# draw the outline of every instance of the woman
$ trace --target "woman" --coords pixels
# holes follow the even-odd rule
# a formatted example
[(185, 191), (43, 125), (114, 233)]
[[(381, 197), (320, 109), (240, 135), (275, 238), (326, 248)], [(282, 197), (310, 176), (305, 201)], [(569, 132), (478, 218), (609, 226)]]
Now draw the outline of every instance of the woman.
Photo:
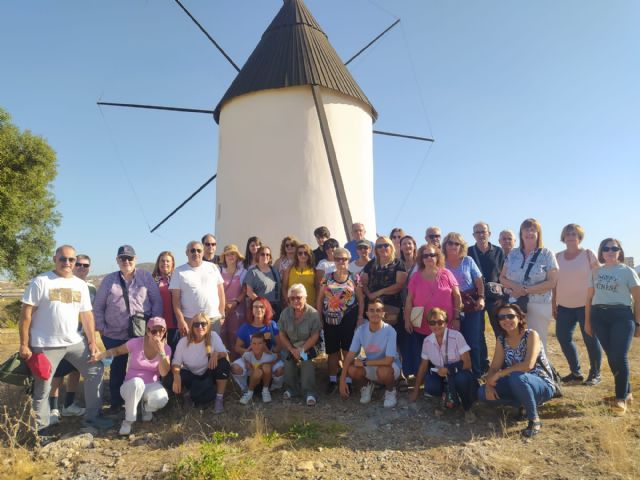
[(223, 398), (230, 372), (230, 368), (227, 351), (219, 335), (212, 330), (210, 321), (206, 313), (200, 313), (193, 318), (188, 335), (179, 341), (172, 363), (172, 390), (177, 396), (189, 391), (191, 400), (197, 405), (208, 403), (213, 400), (213, 394), (215, 391), (215, 400), (214, 413), (218, 414), (224, 412), (224, 405)]
[(286, 401), (301, 392), (307, 406), (315, 406), (317, 401), (315, 390), (315, 366), (312, 360), (317, 354), (316, 345), (320, 337), (321, 324), (318, 312), (312, 307), (306, 303), (307, 293), (303, 284), (293, 284), (288, 291), (289, 306), (284, 309), (278, 323), (281, 344), (287, 355), (285, 362), (285, 390), (283, 397)]
[[(633, 336), (640, 336), (640, 280), (636, 272), (624, 263), (624, 253), (620, 241), (612, 238), (607, 238), (600, 243), (598, 251), (598, 261), (604, 265), (599, 267), (590, 278), (585, 315), (585, 333), (596, 336), (605, 352), (615, 380), (615, 395), (613, 399), (612, 410), (615, 414), (623, 415), (627, 408), (627, 401), (632, 399), (629, 378), (629, 369), (628, 354)], [(632, 312), (632, 302), (634, 307)]]
[(478, 383), (472, 371), (470, 349), (461, 333), (447, 328), (447, 315), (444, 310), (437, 308), (432, 308), (427, 315), (427, 321), (433, 333), (424, 340), (421, 356), (422, 360), (416, 378), (416, 383), (414, 389), (410, 395), (410, 401), (414, 402), (417, 400), (420, 386), (424, 377), (425, 383), (424, 392), (430, 396), (440, 397), (449, 388), (449, 398), (445, 400), (453, 400), (454, 404), (461, 403), (465, 414), (465, 419), (468, 423), (475, 421), (475, 415), (471, 411), (471, 407), (476, 398)]
[(319, 262), (316, 268), (316, 284), (319, 285), (324, 275), (331, 273), (335, 271), (334, 252), (336, 248), (339, 248), (339, 244), (338, 241), (332, 238), (328, 238), (324, 243), (322, 247), (325, 254), (327, 257)]
[(315, 306), (317, 287), (313, 253), (310, 246), (303, 242), (296, 247), (294, 262), (291, 267), (286, 270), (282, 278), (282, 302), (285, 307), (287, 304), (287, 293), (290, 286), (297, 283), (303, 284), (308, 292), (308, 302)]
[(400, 259), (401, 257), (401, 239), (406, 235), (403, 229), (399, 227), (394, 227), (389, 236), (393, 243), (395, 251), (395, 258)]
[(361, 240), (356, 243), (356, 250), (358, 254), (358, 258), (350, 262), (348, 268), (351, 273), (355, 275), (359, 278), (361, 273), (364, 268), (370, 261), (371, 245), (368, 240)]
[(537, 407), (554, 396), (556, 387), (551, 375), (551, 369), (546, 357), (545, 350), (538, 333), (532, 329), (528, 329), (524, 314), (517, 304), (506, 304), (498, 309), (496, 317), (498, 324), (498, 335), (493, 358), (486, 379), (486, 385), (481, 386), (478, 393), (479, 399), (490, 404), (504, 404), (523, 408), (529, 425), (521, 432), (524, 437), (532, 437), (539, 433), (542, 424), (539, 419)]
[(280, 291), (281, 279), (277, 271), (272, 265), (272, 257), (270, 247), (264, 245), (259, 247), (256, 254), (258, 261), (254, 268), (250, 268), (245, 276), (243, 283), (246, 287), (246, 293), (249, 300), (253, 302), (258, 296), (266, 298), (269, 301), (274, 312), (274, 318), (277, 320), (280, 310)]
[[(417, 256), (417, 246), (415, 240), (412, 236), (406, 235), (400, 240), (400, 246), (401, 252), (400, 259), (404, 264), (407, 271), (407, 280), (401, 292), (402, 305), (405, 305), (408, 292), (408, 284), (411, 278), (418, 270), (419, 264), (416, 260)], [(399, 346), (400, 353), (402, 358), (402, 370), (405, 375), (411, 376), (416, 374), (419, 366), (419, 360), (417, 352), (415, 350), (419, 344), (415, 337), (413, 332), (409, 332), (405, 330), (402, 336), (402, 342)], [(404, 325), (404, 318), (402, 322)]]
[(154, 412), (164, 407), (168, 401), (168, 395), (159, 379), (169, 374), (171, 349), (166, 343), (166, 321), (160, 317), (152, 317), (147, 323), (145, 336), (130, 339), (124, 344), (99, 353), (94, 357), (95, 361), (122, 355), (129, 355), (125, 380), (120, 389), (120, 393), (125, 403), (125, 418), (119, 431), (119, 435), (130, 435), (133, 423), (137, 420), (137, 405), (141, 403), (141, 421), (151, 421)]
[(479, 268), (473, 259), (467, 255), (468, 246), (461, 234), (452, 232), (445, 237), (443, 244), (445, 252), (445, 267), (452, 272), (457, 281), (463, 302), (463, 316), (461, 320), (461, 331), (471, 350), (472, 370), (477, 379), (483, 374), (483, 349), (482, 344), (484, 337), (484, 311), (485, 305), (483, 276)]
[(409, 280), (414, 273), (418, 270), (417, 253), (417, 245), (415, 239), (409, 235), (404, 235), (400, 241), (400, 258), (404, 264), (406, 269)]
[(256, 265), (258, 260), (257, 256), (257, 252), (259, 248), (263, 245), (262, 241), (256, 236), (252, 236), (247, 240), (245, 252), (245, 258), (243, 262), (243, 265), (246, 270)]
[(552, 303), (553, 315), (556, 320), (556, 336), (569, 365), (570, 373), (562, 378), (562, 382), (580, 381), (584, 380), (578, 356), (577, 349), (572, 337), (577, 323), (579, 325), (588, 354), (590, 366), (589, 374), (584, 384), (593, 386), (601, 382), (600, 371), (602, 356), (601, 348), (597, 338), (585, 333), (585, 305), (587, 296), (588, 282), (593, 270), (598, 268), (599, 264), (595, 254), (591, 250), (582, 248), (580, 244), (584, 237), (584, 231), (582, 227), (576, 224), (569, 224), (561, 231), (561, 241), (565, 243), (567, 247), (564, 251), (557, 253), (556, 257), (559, 268), (556, 287), (553, 291)]
[(426, 244), (420, 247), (417, 254), (418, 264), (418, 271), (413, 275), (408, 284), (404, 313), (404, 323), (405, 331), (409, 333), (409, 337), (412, 341), (408, 346), (407, 358), (403, 360), (403, 367), (407, 364), (407, 370), (417, 371), (417, 365), (425, 338), (432, 333), (425, 314), (435, 307), (442, 309), (446, 312), (448, 321), (447, 327), (456, 330), (460, 330), (460, 322), (461, 300), (457, 281), (452, 273), (444, 268), (444, 257), (437, 246)]
[(345, 358), (349, 350), (357, 324), (362, 323), (364, 308), (364, 304), (361, 290), (355, 277), (349, 272), (348, 267), (350, 252), (344, 248), (337, 248), (334, 253), (334, 259), (336, 266), (335, 272), (325, 275), (321, 283), (317, 304), (324, 332), (325, 350), (328, 356), (328, 366), (329, 384), (327, 390), (328, 394), (334, 393), (338, 388), (337, 377), (340, 361)]
[(171, 251), (163, 251), (158, 256), (153, 270), (152, 275), (159, 288), (163, 306), (163, 318), (165, 319), (167, 327), (167, 343), (175, 353), (175, 348), (180, 338), (180, 334), (175, 321), (171, 294), (169, 290), (170, 279), (175, 267), (175, 259)]
[(299, 243), (295, 237), (288, 235), (281, 240), (280, 253), (279, 258), (275, 261), (274, 266), (282, 278), (286, 270), (292, 266), (295, 260), (296, 254), (296, 249)]
[[(257, 297), (252, 303), (252, 314), (249, 322), (242, 325), (238, 331), (236, 340), (234, 345), (234, 351), (239, 358), (231, 364), (231, 372), (235, 381), (240, 387), (243, 393), (247, 391), (247, 378), (248, 372), (241, 357), (246, 353), (250, 351), (252, 336), (257, 333), (263, 334), (267, 351), (271, 353), (278, 354), (281, 349), (279, 342), (279, 330), (275, 321), (272, 321), (273, 313), (269, 301), (261, 297)], [(273, 382), (271, 386), (274, 390), (282, 387), (284, 371), (284, 363), (281, 360), (272, 366), (272, 378)], [(266, 390), (270, 390), (268, 384)]]
[[(225, 345), (234, 345), (236, 340), (236, 333), (245, 321), (245, 301), (246, 293), (242, 283), (246, 272), (243, 266), (243, 262), (244, 258), (235, 244), (231, 244), (224, 247), (221, 263), (221, 274), (223, 279), (225, 296), (226, 300), (225, 307), (225, 320), (222, 327), (222, 338)], [(232, 357), (236, 356), (232, 351)]]
[(532, 217), (522, 222), (520, 229), (520, 243), (518, 248), (511, 251), (505, 261), (500, 277), (500, 282), (511, 291), (510, 302), (519, 304), (521, 309), (527, 313), (527, 324), (539, 334), (543, 345), (547, 350), (547, 340), (548, 328), (552, 318), (552, 291), (556, 284), (558, 271), (558, 263), (552, 252), (543, 246), (541, 227), (539, 222)]

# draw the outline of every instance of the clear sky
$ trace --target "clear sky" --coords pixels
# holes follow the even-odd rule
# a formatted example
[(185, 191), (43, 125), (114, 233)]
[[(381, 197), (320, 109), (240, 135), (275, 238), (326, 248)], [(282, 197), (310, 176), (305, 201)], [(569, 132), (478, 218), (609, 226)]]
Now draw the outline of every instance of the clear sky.
[[(640, 169), (640, 2), (616, 0), (586, 2), (575, 0), (500, 1), (422, 0), (307, 0), (307, 5), (345, 61), (398, 17), (402, 23), (348, 67), (379, 113), (376, 129), (435, 137), (435, 145), (374, 136), (374, 151), (377, 230), (385, 234), (398, 225), (421, 241), (426, 225), (438, 224), (444, 232), (458, 231), (471, 241), (472, 224), (480, 218), (490, 223), (495, 243), (501, 228), (517, 229), (522, 220), (532, 216), (541, 222), (546, 245), (556, 252), (562, 248), (558, 235), (565, 224), (576, 221), (586, 229), (585, 246), (595, 249), (602, 237), (620, 237), (626, 252), (640, 263), (640, 228), (638, 222), (638, 184)], [(0, 2), (0, 43), (3, 47), (0, 104), (20, 127), (45, 137), (58, 154), (59, 173), (53, 187), (64, 219), (56, 234), (57, 243), (70, 243), (93, 257), (94, 274), (115, 270), (116, 247), (127, 242), (136, 248), (140, 261), (153, 261), (160, 250), (171, 249), (182, 264), (186, 242), (214, 229), (215, 185), (211, 185), (155, 234), (148, 231), (217, 169), (218, 125), (207, 115), (97, 107), (96, 100), (142, 103), (209, 109), (214, 108), (235, 76), (235, 71), (172, 0), (40, 1)], [(240, 66), (244, 63), (281, 4), (281, 0), (183, 0), (187, 7)], [(246, 239), (236, 239), (242, 250)]]

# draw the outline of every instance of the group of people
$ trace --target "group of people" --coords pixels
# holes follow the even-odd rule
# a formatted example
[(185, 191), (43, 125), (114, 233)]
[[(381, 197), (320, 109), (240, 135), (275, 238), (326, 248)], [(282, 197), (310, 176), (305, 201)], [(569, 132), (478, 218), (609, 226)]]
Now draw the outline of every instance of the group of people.
[[(490, 226), (482, 221), (473, 226), (474, 245), (469, 246), (460, 232), (443, 235), (437, 226), (427, 228), (423, 246), (399, 227), (371, 242), (362, 223), (353, 224), (352, 239), (341, 248), (325, 226), (315, 229), (316, 249), (288, 235), (281, 241), (278, 259), (258, 237), (248, 238), (244, 255), (235, 244), (226, 245), (218, 256), (216, 236), (208, 234), (186, 246), (187, 262), (178, 267), (171, 251), (159, 253), (152, 273), (136, 268), (136, 251), (128, 244), (118, 248), (116, 258), (119, 269), (104, 278), (97, 290), (87, 280), (91, 257), (77, 254), (70, 244), (56, 249), (54, 270), (35, 277), (24, 292), (20, 323), (20, 356), (26, 360), (36, 354), (51, 363), (53, 378), (35, 375), (33, 402), (36, 422), (42, 434), (63, 415), (85, 415), (85, 423), (100, 429), (112, 427), (113, 421), (101, 412), (100, 388), (104, 367), (109, 365), (110, 414), (125, 411), (119, 433), (129, 435), (136, 420), (151, 421), (154, 412), (167, 405), (170, 393), (196, 404), (213, 404), (214, 413), (224, 412), (224, 395), (230, 377), (241, 390), (240, 403), (246, 405), (259, 396), (265, 404), (272, 401), (272, 391), (281, 390), (283, 399), (301, 396), (306, 405), (313, 406), (318, 400), (314, 359), (324, 350), (327, 356), (327, 393), (349, 396), (358, 385), (362, 404), (370, 402), (377, 384), (384, 392), (384, 407), (395, 407), (398, 393), (409, 390), (409, 380), (416, 378), (409, 400), (416, 401), (423, 382), (425, 396), (438, 396), (447, 408), (463, 407), (467, 421), (473, 421), (472, 405), (476, 401), (517, 406), (529, 422), (522, 435), (535, 436), (541, 427), (537, 407), (558, 393), (558, 379), (546, 356), (548, 324), (556, 318), (556, 333), (571, 372), (561, 380), (594, 386), (600, 382), (601, 350), (606, 353), (615, 381), (615, 395), (608, 400), (614, 412), (624, 415), (630, 394), (628, 355), (633, 335), (640, 333), (640, 281), (635, 271), (625, 265), (621, 242), (611, 237), (601, 241), (597, 254), (581, 246), (585, 231), (577, 224), (568, 224), (560, 235), (567, 248), (555, 255), (543, 245), (541, 225), (534, 219), (526, 219), (520, 226), (518, 247), (511, 230), (500, 233), (500, 246), (490, 244)], [(588, 353), (589, 371), (585, 378), (572, 336), (579, 324)], [(496, 348), (490, 361), (485, 338), (485, 314), (496, 337)], [(84, 377), (85, 408), (74, 401), (79, 375)], [(60, 409), (57, 391), (68, 376), (64, 406)]]

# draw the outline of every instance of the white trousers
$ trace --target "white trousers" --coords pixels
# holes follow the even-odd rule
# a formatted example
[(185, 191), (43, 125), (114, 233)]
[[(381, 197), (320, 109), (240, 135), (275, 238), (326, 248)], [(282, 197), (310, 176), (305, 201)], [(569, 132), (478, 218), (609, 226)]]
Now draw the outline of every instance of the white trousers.
[(168, 402), (168, 393), (159, 381), (148, 384), (145, 384), (141, 378), (135, 377), (124, 382), (119, 390), (125, 402), (125, 420), (132, 422), (136, 421), (138, 404), (142, 401), (144, 409), (148, 412), (154, 412), (164, 407)]
[(548, 331), (552, 318), (552, 307), (550, 303), (536, 303), (528, 302), (527, 309), (526, 319), (528, 327), (536, 331), (539, 335), (547, 356), (549, 355), (549, 351), (547, 347), (547, 339)]

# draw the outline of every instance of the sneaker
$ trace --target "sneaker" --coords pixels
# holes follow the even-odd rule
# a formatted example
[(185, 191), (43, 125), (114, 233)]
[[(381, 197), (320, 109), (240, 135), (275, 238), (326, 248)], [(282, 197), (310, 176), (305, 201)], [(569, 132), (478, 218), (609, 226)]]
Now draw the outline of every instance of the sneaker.
[(217, 396), (216, 396), (214, 408), (214, 414), (219, 414), (223, 412), (224, 412), (224, 404), (223, 397)]
[(601, 382), (601, 378), (600, 374), (594, 374), (590, 373), (586, 380), (584, 381), (583, 385), (590, 386), (594, 386), (600, 383)]
[(315, 406), (316, 404), (316, 398), (312, 395), (308, 395), (306, 399), (306, 405), (309, 406)]
[(423, 392), (423, 394), (424, 398), (429, 399), (434, 398), (438, 398), (438, 397), (427, 392), (426, 388)]
[(579, 382), (583, 382), (584, 380), (584, 376), (580, 373), (575, 373), (571, 372), (571, 373), (561, 378), (562, 383)]
[(334, 393), (338, 390), (338, 386), (337, 382), (331, 381), (330, 381), (327, 387), (326, 392), (327, 395), (330, 395)]
[(264, 388), (262, 390), (262, 399), (264, 403), (269, 403), (272, 401), (272, 397), (269, 390), (270, 389)]
[(124, 420), (121, 425), (121, 426), (119, 430), (119, 435), (126, 436), (130, 434), (132, 429), (133, 422), (125, 420)]
[(627, 404), (625, 400), (616, 400), (611, 406), (611, 412), (615, 415), (621, 416), (626, 414), (627, 408)]
[[(614, 396), (608, 396), (603, 398), (604, 401), (610, 403), (614, 403), (618, 400), (617, 399), (614, 394)], [(626, 399), (627, 402), (633, 402), (633, 397), (632, 393), (628, 393)]]
[(397, 396), (396, 389), (394, 389), (390, 391), (385, 391), (384, 396), (384, 401), (383, 406), (386, 408), (392, 408), (396, 406), (397, 404)]
[[(244, 392), (239, 401), (242, 405), (246, 405), (252, 400), (254, 391), (249, 391)], [(266, 389), (263, 389), (263, 399), (264, 397), (264, 393)]]
[(291, 400), (292, 396), (291, 392), (289, 390), (285, 390), (282, 395), (283, 400)]
[(374, 384), (371, 382), (361, 388), (360, 399), (360, 403), (362, 404), (366, 404), (370, 402), (371, 401), (372, 393), (374, 388)]
[(45, 446), (57, 440), (57, 438), (55, 435), (51, 435), (48, 429), (48, 427), (46, 427), (39, 430), (38, 429), (37, 436), (37, 440), (40, 444), (40, 446)]
[(141, 420), (144, 422), (148, 422), (152, 420), (153, 418), (153, 414), (154, 413), (146, 411), (144, 402), (142, 402), (141, 405)]
[(85, 419), (83, 423), (84, 426), (94, 428), (100, 430), (105, 430), (111, 428), (114, 424), (113, 420), (107, 418), (101, 417), (96, 417), (89, 419)]
[(56, 425), (60, 423), (60, 416), (61, 418), (60, 411), (57, 409), (53, 409), (50, 411), (49, 424), (51, 426)]
[(272, 381), (271, 385), (269, 388), (270, 391), (278, 390), (282, 388), (284, 383), (284, 376), (279, 376), (281, 377), (274, 377)]
[(81, 416), (85, 414), (85, 408), (81, 407), (74, 402), (70, 405), (68, 407), (64, 407), (61, 411), (62, 416), (66, 417), (75, 416)]

